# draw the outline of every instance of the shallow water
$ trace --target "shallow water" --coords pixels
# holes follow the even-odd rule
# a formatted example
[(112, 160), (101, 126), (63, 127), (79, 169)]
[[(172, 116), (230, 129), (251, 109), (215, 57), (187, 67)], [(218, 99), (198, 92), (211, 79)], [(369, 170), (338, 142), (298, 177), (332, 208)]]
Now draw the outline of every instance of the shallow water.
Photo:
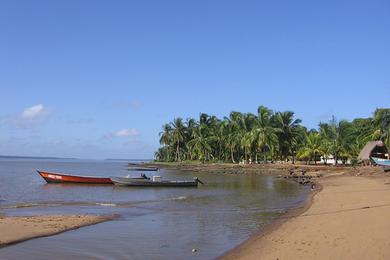
[[(69, 173), (102, 176), (125, 176), (129, 174), (136, 176), (141, 173), (127, 171), (126, 162), (82, 160), (25, 160), (1, 159), (0, 164), (0, 213), (13, 215), (56, 214), (120, 214), (120, 219), (67, 232), (59, 235), (36, 239), (0, 249), (0, 259), (52, 259), (54, 254), (57, 259), (212, 259), (246, 240), (252, 233), (262, 227), (287, 209), (299, 205), (305, 198), (307, 189), (292, 182), (267, 176), (255, 175), (232, 175), (161, 170), (157, 173), (145, 173), (150, 176), (157, 174), (170, 179), (192, 179), (195, 175), (207, 184), (194, 188), (137, 188), (119, 187), (112, 185), (84, 185), (46, 184), (34, 170), (39, 169)], [(199, 249), (195, 254), (191, 252), (192, 248)]]

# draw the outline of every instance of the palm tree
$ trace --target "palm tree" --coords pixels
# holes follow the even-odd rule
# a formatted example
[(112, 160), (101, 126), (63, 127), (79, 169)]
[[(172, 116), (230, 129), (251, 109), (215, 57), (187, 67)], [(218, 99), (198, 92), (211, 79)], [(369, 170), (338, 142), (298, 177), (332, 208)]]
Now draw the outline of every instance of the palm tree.
[(217, 157), (220, 162), (225, 156), (225, 154), (224, 149), (227, 144), (227, 139), (229, 132), (228, 133), (229, 127), (229, 122), (227, 121), (220, 121), (220, 119), (216, 125), (214, 133), (215, 140), (217, 144), (216, 150), (217, 148)]
[(229, 118), (225, 118), (228, 122), (229, 133), (227, 139), (227, 144), (230, 150), (231, 159), (234, 164), (235, 162), (235, 151), (238, 159), (240, 159), (240, 151), (236, 149), (238, 148), (242, 148), (242, 143), (243, 133), (242, 129), (244, 118), (243, 120), (244, 114), (234, 111), (230, 113)]
[(209, 137), (205, 136), (204, 132), (206, 131), (206, 126), (204, 125), (198, 126), (200, 127), (195, 128), (193, 132), (192, 133), (192, 139), (187, 143), (198, 157), (199, 160), (204, 162), (205, 161), (209, 159), (208, 156), (212, 149), (211, 150), (210, 142), (212, 137)]
[(280, 130), (272, 125), (271, 119), (272, 111), (264, 106), (260, 106), (258, 109), (258, 114), (256, 118), (252, 132), (252, 139), (256, 144), (257, 151), (256, 152), (256, 163), (257, 161), (257, 153), (260, 152), (263, 154), (264, 162), (268, 161), (267, 160), (267, 152), (273, 152), (276, 145), (278, 141), (277, 134)]
[(277, 133), (279, 146), (279, 151), (281, 159), (287, 159), (287, 157), (295, 152), (294, 149), (298, 143), (299, 139), (302, 135), (302, 130), (300, 124), (302, 121), (299, 119), (294, 119), (294, 112), (290, 111), (283, 112), (277, 112), (273, 118), (274, 123), (277, 128), (281, 130)]
[(170, 157), (171, 152), (172, 154), (171, 147), (172, 146), (164, 146), (157, 149), (159, 150), (155, 152), (155, 157), (157, 161), (169, 161)]
[(339, 159), (347, 154), (350, 149), (350, 145), (355, 138), (356, 140), (356, 136), (354, 136), (353, 125), (349, 122), (345, 120), (340, 120), (342, 121), (337, 122), (334, 117), (333, 117), (329, 124), (325, 123), (320, 123), (320, 132), (323, 138), (329, 143), (329, 150), (335, 160), (335, 164), (337, 164)]
[(315, 132), (309, 132), (309, 133), (306, 137), (306, 141), (305, 146), (301, 148), (298, 152), (298, 157), (307, 159), (307, 161), (309, 164), (311, 160), (314, 160), (315, 165), (316, 163), (316, 159), (322, 154), (321, 145), (321, 138), (319, 133)]
[(255, 118), (256, 117), (252, 114), (247, 113), (249, 114), (243, 114), (240, 121), (239, 122), (239, 130), (238, 132), (239, 144), (243, 152), (243, 157), (245, 161), (247, 161), (249, 156), (249, 160), (251, 160), (251, 149), (253, 141), (252, 132), (252, 128), (254, 124)]
[[(164, 130), (159, 133), (160, 137), (160, 144), (164, 146), (162, 148), (171, 146), (172, 144), (172, 129), (171, 124), (164, 124), (163, 129)], [(169, 149), (167, 149), (159, 151), (157, 155), (165, 160), (170, 161), (170, 156)]]
[(374, 113), (374, 116), (373, 123), (376, 129), (375, 134), (379, 137), (378, 139), (382, 140), (388, 146), (386, 147), (390, 147), (390, 109), (376, 109)]
[(175, 145), (176, 149), (176, 154), (175, 159), (176, 161), (180, 161), (180, 146), (183, 141), (184, 141), (185, 137), (185, 126), (183, 122), (182, 118), (175, 118), (170, 124), (172, 129), (171, 131), (171, 135), (172, 143)]
[(196, 120), (192, 118), (188, 118), (186, 121), (185, 126), (186, 124), (185, 140), (184, 142), (187, 153), (187, 157), (189, 160), (193, 160), (193, 152), (192, 148), (189, 144), (190, 140), (191, 141), (193, 134), (193, 133), (198, 126), (198, 124)]
[(224, 122), (226, 122), (227, 135), (225, 139), (226, 141), (225, 145), (228, 150), (228, 152), (230, 155), (230, 159), (232, 163), (235, 163), (234, 152), (236, 148), (238, 141), (237, 143), (237, 138), (236, 127), (237, 129), (235, 122), (230, 119), (231, 117), (232, 119), (232, 114), (229, 119), (225, 117)]
[(330, 158), (331, 154), (332, 144), (325, 135), (321, 134), (320, 135), (321, 141), (320, 150), (321, 150), (325, 166), (327, 164), (327, 160)]

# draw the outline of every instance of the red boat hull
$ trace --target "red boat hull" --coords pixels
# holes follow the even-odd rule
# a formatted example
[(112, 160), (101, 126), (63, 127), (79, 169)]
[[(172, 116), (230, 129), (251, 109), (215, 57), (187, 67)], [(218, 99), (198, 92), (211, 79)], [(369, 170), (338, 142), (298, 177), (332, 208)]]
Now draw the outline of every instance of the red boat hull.
[(41, 171), (37, 171), (44, 180), (48, 183), (69, 183), (90, 184), (113, 184), (113, 183), (110, 178), (101, 177), (79, 176), (65, 174), (50, 172)]

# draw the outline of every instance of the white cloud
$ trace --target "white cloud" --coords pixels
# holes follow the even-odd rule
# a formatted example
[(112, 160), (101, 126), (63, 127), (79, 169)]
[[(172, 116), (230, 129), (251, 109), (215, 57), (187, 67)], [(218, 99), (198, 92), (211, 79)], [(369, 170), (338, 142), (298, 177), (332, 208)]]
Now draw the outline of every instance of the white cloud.
[(40, 120), (46, 117), (50, 114), (49, 110), (45, 108), (42, 104), (39, 104), (34, 106), (26, 108), (22, 113), (21, 116), (22, 119), (33, 121), (38, 120)]
[(115, 133), (114, 135), (118, 137), (131, 137), (138, 136), (140, 134), (136, 129), (130, 128), (126, 128), (128, 129), (122, 129), (116, 132)]
[(30, 107), (25, 108), (20, 114), (12, 115), (7, 116), (2, 119), (0, 117), (0, 123), (11, 126), (21, 128), (27, 128), (31, 126), (38, 125), (36, 124), (41, 123), (47, 120), (51, 114), (51, 111), (43, 105), (42, 104), (38, 104)]

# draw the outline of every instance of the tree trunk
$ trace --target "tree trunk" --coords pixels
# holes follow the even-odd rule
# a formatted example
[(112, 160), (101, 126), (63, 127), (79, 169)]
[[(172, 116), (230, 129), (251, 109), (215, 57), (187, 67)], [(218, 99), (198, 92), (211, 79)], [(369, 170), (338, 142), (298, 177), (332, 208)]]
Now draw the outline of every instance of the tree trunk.
[(218, 160), (221, 161), (222, 149), (222, 145), (220, 142), (219, 147), (219, 149)]
[(234, 156), (233, 148), (232, 147), (230, 148), (231, 152), (231, 157), (232, 163), (235, 163)]
[(179, 143), (177, 143), (176, 154), (176, 161), (179, 161), (179, 156), (180, 158), (179, 152), (180, 154), (179, 147)]

